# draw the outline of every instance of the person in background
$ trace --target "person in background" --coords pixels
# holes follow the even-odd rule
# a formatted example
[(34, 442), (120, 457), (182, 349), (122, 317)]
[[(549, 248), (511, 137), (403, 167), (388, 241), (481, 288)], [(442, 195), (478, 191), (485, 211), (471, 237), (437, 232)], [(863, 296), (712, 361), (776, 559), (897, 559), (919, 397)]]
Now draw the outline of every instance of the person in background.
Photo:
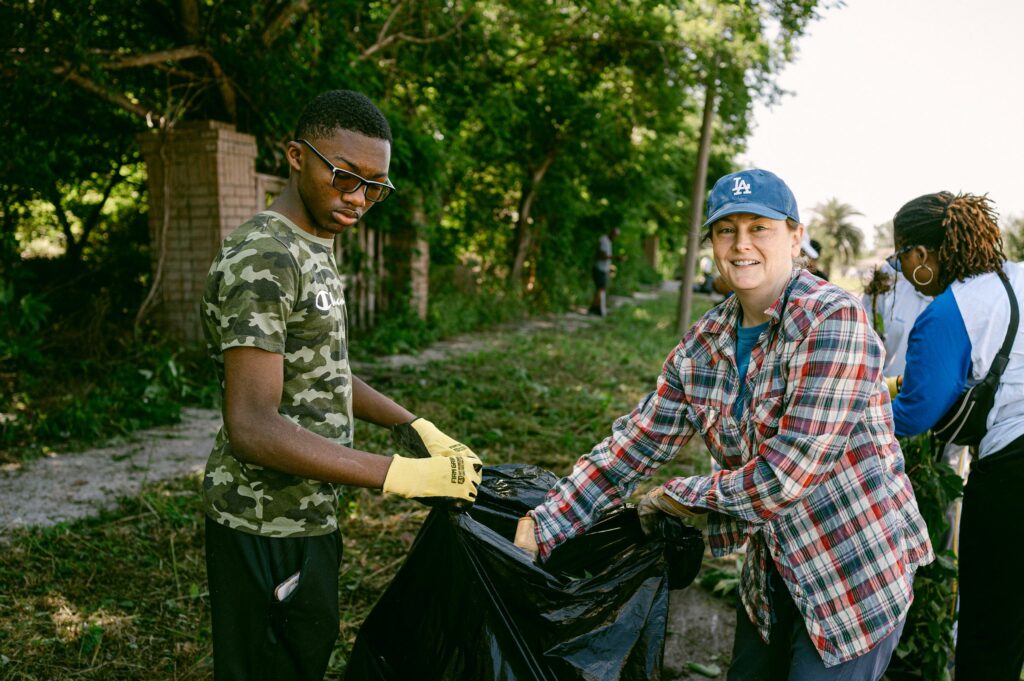
[(698, 267), (702, 277), (701, 282), (694, 284), (692, 288), (693, 292), (709, 294), (713, 291), (714, 271), (713, 260), (709, 255), (704, 255), (699, 258)]
[(713, 302), (718, 303), (733, 294), (732, 291), (726, 280), (720, 276), (715, 276), (713, 266), (713, 259), (704, 257), (707, 259), (702, 258), (701, 263), (701, 268), (704, 273), (704, 280), (699, 284), (695, 284), (693, 288), (694, 292), (707, 294)]
[(821, 244), (816, 240), (808, 238), (805, 234), (805, 238), (801, 246), (802, 253), (807, 259), (806, 269), (812, 274), (826, 281), (829, 280), (828, 272), (821, 269), (819, 263), (819, 259), (821, 255)]
[(898, 642), (911, 601), (914, 570), (934, 557), (892, 426), (889, 396), (882, 385), (882, 347), (857, 298), (795, 266), (804, 232), (792, 192), (778, 176), (756, 168), (721, 177), (709, 195), (706, 227), (718, 270), (735, 294), (700, 318), (666, 359), (656, 386), (633, 411), (613, 422), (610, 435), (577, 461), (571, 473), (557, 482), (545, 500), (519, 522), (514, 543), (544, 561), (558, 544), (587, 530), (602, 511), (623, 504), (638, 484), (677, 455), (694, 434), (702, 437), (717, 466), (713, 474), (674, 478), (643, 496), (637, 510), (645, 527), (662, 512), (686, 518), (706, 514), (711, 551), (719, 557), (746, 547), (729, 680), (827, 681), (833, 679), (879, 680)]
[[(993, 206), (985, 196), (941, 192), (920, 196), (901, 207), (894, 219), (895, 252), (887, 260), (896, 271), (904, 273), (919, 293), (935, 298), (918, 317), (909, 335), (903, 380), (892, 406), (897, 435), (908, 436), (925, 432), (937, 424), (967, 388), (985, 378), (1003, 341), (1010, 321), (1010, 302), (1002, 281), (1008, 282), (1020, 305), (1024, 298), (1024, 267), (1006, 260)], [(1017, 681), (1024, 665), (1024, 591), (1017, 587), (1024, 558), (1024, 393), (1024, 325), (1019, 325), (1006, 368), (1001, 378), (963, 497), (959, 541), (959, 615), (955, 665), (957, 681)]]
[(882, 262), (881, 272), (890, 282), (888, 290), (875, 295), (866, 292), (862, 297), (862, 303), (870, 319), (877, 320), (880, 325), (875, 328), (882, 339), (886, 352), (883, 374), (887, 377), (899, 376), (904, 373), (908, 336), (917, 318), (931, 302), (932, 298), (921, 293), (914, 287), (902, 272), (898, 272), (886, 262)]
[(591, 314), (599, 315), (603, 317), (607, 315), (607, 291), (610, 275), (612, 260), (620, 261), (625, 259), (623, 255), (613, 255), (612, 244), (619, 237), (620, 231), (616, 226), (608, 233), (600, 236), (592, 270), (592, 275), (596, 290), (592, 303), (588, 311)]
[[(338, 89), (316, 96), (301, 113), (293, 139), (285, 149), (290, 172), (286, 187), (268, 210), (258, 213), (228, 235), (210, 269), (201, 305), (201, 318), (207, 346), (222, 386), (224, 420), (207, 463), (203, 483), (206, 559), (212, 619), (214, 677), (217, 681), (272, 680), (322, 680), (339, 631), (338, 571), (343, 549), (336, 513), (339, 485), (373, 488), (408, 498), (452, 498), (472, 502), (481, 478), (481, 462), (471, 450), (353, 376), (348, 358), (349, 341), (344, 292), (333, 254), (334, 236), (351, 227), (395, 189), (390, 180), (391, 130), (381, 111), (363, 94)], [(418, 459), (381, 455), (352, 448), (355, 418), (402, 432), (406, 441), (422, 443), (431, 457)]]

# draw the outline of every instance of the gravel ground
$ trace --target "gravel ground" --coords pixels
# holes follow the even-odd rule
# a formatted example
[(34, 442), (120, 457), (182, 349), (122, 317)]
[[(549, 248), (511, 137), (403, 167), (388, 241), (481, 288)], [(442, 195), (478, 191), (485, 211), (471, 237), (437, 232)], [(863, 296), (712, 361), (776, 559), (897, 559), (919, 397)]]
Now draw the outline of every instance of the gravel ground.
[[(208, 409), (184, 409), (180, 424), (136, 432), (131, 437), (112, 442), (102, 447), (79, 452), (57, 454), (25, 463), (4, 464), (0, 469), (0, 540), (13, 529), (52, 525), (94, 515), (103, 509), (113, 508), (119, 498), (137, 494), (145, 484), (188, 475), (202, 470), (220, 424), (220, 412)], [(353, 363), (356, 374), (372, 373), (374, 367), (394, 369), (406, 366), (420, 366), (447, 358), (486, 350), (508, 342), (511, 335), (532, 333), (539, 330), (558, 329), (570, 333), (594, 323), (598, 318), (574, 312), (504, 326), (483, 333), (469, 334), (437, 343), (414, 355), (407, 354), (383, 357), (372, 363)], [(629, 297), (611, 297), (610, 304), (616, 306), (648, 300), (661, 293), (645, 292)], [(663, 292), (672, 290), (670, 285)]]
[[(57, 524), (95, 515), (101, 510), (114, 508), (119, 498), (136, 495), (148, 483), (201, 472), (222, 419), (218, 411), (206, 409), (184, 409), (180, 424), (140, 431), (127, 438), (87, 451), (54, 455), (21, 464), (5, 464), (0, 470), (0, 542), (14, 529)], [(709, 678), (688, 668), (688, 662), (719, 666), (723, 672), (714, 678), (724, 678), (736, 620), (732, 607), (695, 586), (672, 594), (665, 654), (665, 678), (674, 681)], [(415, 355), (397, 355), (354, 367), (357, 373), (372, 372), (374, 366), (389, 367), (418, 366), (450, 357), (486, 350), (507, 341), (510, 335), (555, 328), (571, 332), (595, 322), (596, 318), (575, 312), (443, 341)], [(611, 298), (612, 306), (648, 299), (659, 293), (643, 293), (630, 298)]]
[(208, 409), (184, 409), (180, 424), (135, 432), (132, 437), (113, 442), (103, 447), (74, 453), (59, 454), (34, 460), (24, 464), (5, 464), (0, 471), (0, 524), (0, 539), (12, 530), (36, 526), (48, 526), (95, 515), (101, 510), (114, 508), (119, 498), (138, 494), (145, 484), (201, 471), (212, 446), (213, 439), (221, 423), (220, 412)]

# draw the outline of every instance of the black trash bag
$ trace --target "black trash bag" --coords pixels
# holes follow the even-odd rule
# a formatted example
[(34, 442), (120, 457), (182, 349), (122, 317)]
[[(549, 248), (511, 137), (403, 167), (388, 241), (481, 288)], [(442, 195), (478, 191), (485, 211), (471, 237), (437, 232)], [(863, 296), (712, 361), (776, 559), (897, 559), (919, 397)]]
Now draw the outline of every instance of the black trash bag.
[(666, 515), (651, 539), (644, 536), (634, 509), (618, 509), (603, 516), (588, 532), (559, 546), (541, 567), (511, 543), (519, 517), (543, 501), (557, 477), (535, 466), (513, 464), (485, 467), (478, 500), (468, 514), (435, 508), (424, 523), (403, 566), (362, 625), (347, 666), (346, 681), (380, 680), (393, 681), (566, 681), (572, 679), (595, 681), (660, 679), (666, 631), (669, 589), (687, 586), (698, 572), (704, 548), (700, 531)]

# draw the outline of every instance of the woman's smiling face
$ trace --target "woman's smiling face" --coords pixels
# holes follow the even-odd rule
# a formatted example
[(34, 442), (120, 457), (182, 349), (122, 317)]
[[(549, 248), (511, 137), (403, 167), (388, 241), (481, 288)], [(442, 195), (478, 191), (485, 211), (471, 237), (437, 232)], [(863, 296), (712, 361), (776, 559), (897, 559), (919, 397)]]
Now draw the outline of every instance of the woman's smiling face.
[[(767, 301), (759, 311), (766, 309), (781, 293), (792, 274), (794, 258), (798, 256), (803, 227), (790, 228), (785, 220), (772, 219), (745, 213), (737, 213), (725, 217), (713, 224), (711, 230), (711, 239), (715, 261), (722, 276), (743, 303), (747, 300), (756, 310), (763, 301)], [(744, 312), (750, 312), (748, 305), (744, 303)]]

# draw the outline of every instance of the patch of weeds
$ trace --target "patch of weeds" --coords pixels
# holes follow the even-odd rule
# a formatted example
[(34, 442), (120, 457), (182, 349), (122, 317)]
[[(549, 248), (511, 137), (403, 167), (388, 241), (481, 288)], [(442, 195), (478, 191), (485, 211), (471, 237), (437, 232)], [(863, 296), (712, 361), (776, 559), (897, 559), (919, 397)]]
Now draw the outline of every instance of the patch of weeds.
[(29, 460), (48, 451), (81, 447), (141, 429), (180, 421), (181, 408), (186, 405), (213, 406), (219, 398), (213, 367), (199, 351), (183, 351), (166, 344), (140, 344), (113, 359), (95, 359), (47, 363), (19, 376), (14, 391), (0, 399), (0, 461)]
[(0, 582), (13, 597), (0, 600), (0, 641), (9, 660), (3, 668), (3, 678), (26, 679), (100, 678), (107, 679), (207, 678), (209, 674), (209, 620), (202, 541), (202, 516), (195, 477), (151, 487), (137, 499), (125, 499), (117, 511), (70, 525), (15, 533), (0, 557)]
[(739, 595), (740, 576), (742, 571), (744, 556), (740, 554), (721, 558), (706, 557), (699, 578), (700, 586), (715, 595), (726, 599), (731, 605), (735, 605)]
[[(14, 534), (0, 556), (0, 646), (7, 657), (0, 676), (15, 679), (101, 678), (109, 681), (212, 678), (211, 643), (203, 543), (203, 517), (197, 477), (148, 487), (140, 497), (124, 500), (117, 511), (69, 525)], [(569, 471), (575, 460), (608, 434), (613, 419), (631, 410), (654, 385), (663, 361), (678, 341), (673, 332), (675, 299), (666, 296), (638, 307), (616, 309), (608, 319), (571, 333), (552, 330), (512, 338), (500, 349), (419, 368), (382, 371), (367, 378), (372, 385), (476, 449), (486, 463), (523, 462), (540, 464), (561, 475)], [(344, 556), (339, 576), (340, 634), (326, 678), (339, 681), (360, 624), (400, 567), (428, 511), (422, 505), (367, 490), (346, 489), (338, 519), (344, 538)], [(664, 466), (645, 488), (671, 477), (707, 471), (708, 459), (703, 443), (695, 439), (670, 463)], [(356, 444), (364, 450), (393, 453), (394, 447), (386, 430), (361, 424), (356, 428)]]

